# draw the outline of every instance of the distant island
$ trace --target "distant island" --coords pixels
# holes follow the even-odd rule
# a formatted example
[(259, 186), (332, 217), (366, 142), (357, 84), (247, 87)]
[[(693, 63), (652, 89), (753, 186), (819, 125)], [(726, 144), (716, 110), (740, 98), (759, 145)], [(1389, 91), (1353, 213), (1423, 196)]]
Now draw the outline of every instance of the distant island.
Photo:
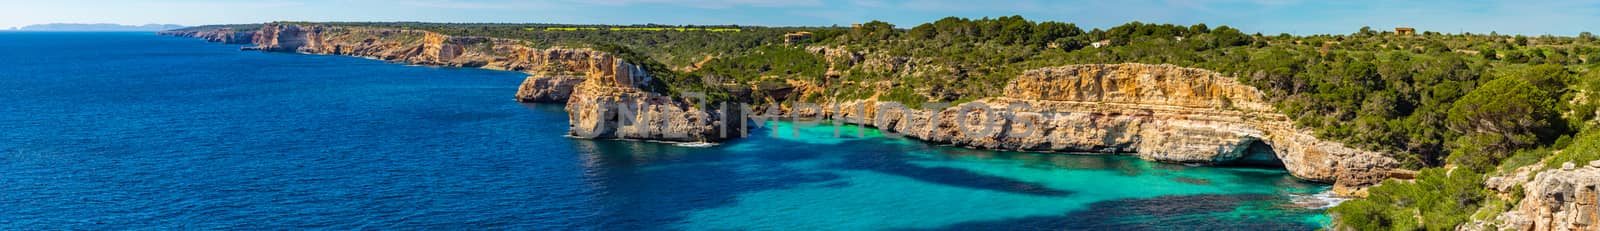
[(99, 23), (92, 24), (80, 23), (52, 23), (48, 24), (39, 24), (10, 28), (14, 31), (158, 31), (175, 29), (185, 27), (181, 25), (169, 24), (121, 25), (123, 24)]

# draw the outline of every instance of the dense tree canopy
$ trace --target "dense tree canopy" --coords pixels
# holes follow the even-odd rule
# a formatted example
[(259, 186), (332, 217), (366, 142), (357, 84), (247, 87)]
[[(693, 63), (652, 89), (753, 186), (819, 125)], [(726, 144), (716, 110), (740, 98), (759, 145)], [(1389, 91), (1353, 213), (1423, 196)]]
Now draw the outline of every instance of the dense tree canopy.
[(1559, 129), (1555, 126), (1560, 120), (1554, 106), (1555, 102), (1547, 92), (1520, 78), (1500, 78), (1474, 90), (1454, 103), (1449, 112), (1446, 125), (1453, 131), (1463, 134), (1455, 144), (1456, 150), (1451, 156), (1453, 161), (1478, 170), (1483, 170), (1515, 150), (1537, 146), (1542, 139), (1551, 139)]

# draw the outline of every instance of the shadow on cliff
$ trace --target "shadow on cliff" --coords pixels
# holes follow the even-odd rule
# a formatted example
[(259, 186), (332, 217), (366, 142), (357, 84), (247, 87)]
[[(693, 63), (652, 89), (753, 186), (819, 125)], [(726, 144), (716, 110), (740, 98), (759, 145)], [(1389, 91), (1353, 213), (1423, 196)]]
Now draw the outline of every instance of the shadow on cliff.
[[(929, 183), (963, 188), (1045, 196), (1069, 196), (1074, 192), (1048, 188), (1039, 184), (983, 174), (959, 168), (918, 166), (910, 162), (930, 158), (907, 153), (935, 148), (924, 144), (895, 143), (899, 140), (883, 138), (847, 139), (837, 143), (809, 143), (764, 136), (757, 136), (736, 140), (711, 148), (692, 148), (660, 143), (610, 140), (574, 140), (575, 148), (580, 152), (585, 171), (584, 179), (599, 195), (594, 203), (605, 209), (593, 216), (603, 229), (645, 229), (682, 223), (691, 212), (737, 204), (740, 195), (760, 191), (792, 189), (798, 187), (848, 187), (852, 185), (832, 170), (862, 170), (894, 175)], [(797, 167), (795, 163), (822, 163), (813, 167)], [(752, 134), (769, 134), (762, 131), (752, 131)]]
[(1088, 208), (1056, 216), (1037, 216), (1000, 220), (961, 223), (929, 230), (1317, 230), (1320, 226), (1280, 214), (1240, 212), (1241, 208), (1271, 206), (1260, 201), (1277, 199), (1278, 195), (1262, 194), (1240, 194), (1236, 195), (1210, 195), (1168, 196), (1152, 198), (1106, 201), (1090, 204)]

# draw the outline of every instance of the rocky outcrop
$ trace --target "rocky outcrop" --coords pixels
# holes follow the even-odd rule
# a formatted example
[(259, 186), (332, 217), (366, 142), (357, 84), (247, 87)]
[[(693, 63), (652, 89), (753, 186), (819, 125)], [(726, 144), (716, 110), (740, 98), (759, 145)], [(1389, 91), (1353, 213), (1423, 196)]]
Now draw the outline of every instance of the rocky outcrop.
[[(1382, 181), (1397, 162), (1383, 154), (1350, 148), (1339, 143), (1319, 140), (1306, 130), (1294, 127), (1288, 118), (1274, 111), (1258, 91), (1215, 72), (1169, 65), (1113, 64), (1109, 65), (1073, 65), (1028, 71), (1007, 85), (1002, 95), (939, 110), (910, 110), (898, 103), (867, 100), (834, 103), (826, 109), (789, 109), (789, 113), (809, 114), (870, 126), (924, 140), (978, 148), (1051, 152), (1125, 153), (1156, 161), (1208, 164), (1281, 164), (1298, 178), (1335, 183), (1342, 194), (1356, 194), (1351, 190)], [(534, 48), (519, 40), (454, 36), (415, 30), (283, 24), (268, 24), (252, 34), (257, 50), (357, 56), (423, 65), (485, 68), (547, 74), (526, 79), (515, 98), (525, 102), (567, 102), (571, 135), (580, 137), (680, 141), (718, 141), (736, 137), (729, 134), (746, 121), (737, 108), (714, 108), (650, 90), (655, 79), (640, 67), (607, 53), (586, 49)], [(814, 47), (809, 50), (839, 63), (858, 64), (870, 69), (899, 73), (939, 67), (918, 66), (916, 60), (878, 55), (865, 55), (836, 48)], [(981, 124), (996, 124), (992, 130), (983, 130)]]
[(592, 76), (574, 89), (565, 109), (569, 116), (569, 135), (576, 137), (604, 139), (627, 139), (684, 142), (715, 142), (734, 138), (728, 125), (742, 120), (738, 113), (712, 110), (682, 100), (646, 90), (652, 80), (643, 70), (620, 60), (615, 60), (616, 70), (628, 70), (601, 77)]
[[(1334, 182), (1344, 194), (1356, 194), (1351, 190), (1380, 182), (1398, 163), (1381, 153), (1358, 150), (1333, 142), (1317, 140), (1309, 131), (1295, 128), (1287, 117), (1276, 113), (1257, 90), (1211, 71), (1166, 65), (1113, 64), (1109, 65), (1073, 65), (1028, 71), (1007, 85), (1004, 95), (937, 110), (907, 110), (899, 103), (863, 101), (839, 103), (831, 114), (833, 118), (865, 124), (923, 140), (988, 149), (1059, 152), (1128, 153), (1153, 161), (1210, 164), (1281, 164), (1294, 175), (1307, 180)], [(983, 130), (984, 124), (993, 125), (989, 132)]]
[[(635, 70), (624, 70), (619, 73), (619, 68), (637, 68), (631, 65), (619, 67), (617, 59), (610, 53), (581, 48), (534, 48), (525, 42), (509, 39), (463, 36), (452, 36), (428, 31), (400, 29), (287, 24), (263, 24), (257, 31), (235, 32), (230, 28), (215, 28), (208, 30), (191, 30), (162, 32), (169, 35), (201, 38), (209, 40), (256, 44), (248, 49), (266, 51), (355, 56), (419, 65), (480, 68), (526, 72), (532, 74), (518, 91), (516, 99), (523, 102), (565, 102), (579, 83), (588, 78), (615, 78), (618, 73), (625, 75)], [(225, 40), (212, 39), (225, 34), (233, 35)], [(647, 80), (649, 76), (632, 76)]]
[(305, 26), (286, 24), (270, 24), (263, 27), (254, 39), (260, 50), (269, 51), (358, 56), (411, 64), (462, 67), (473, 67), (545, 74), (527, 78), (516, 95), (517, 100), (524, 102), (567, 102), (571, 136), (604, 139), (630, 139), (676, 141), (718, 141), (726, 139), (717, 124), (722, 114), (711, 114), (679, 98), (670, 97), (647, 89), (655, 79), (640, 66), (627, 62), (609, 53), (586, 49), (555, 48), (543, 49), (532, 48), (523, 42), (510, 39), (452, 36), (426, 31), (351, 27)]
[(1502, 229), (1545, 231), (1550, 230), (1600, 230), (1600, 161), (1593, 161), (1583, 165), (1572, 163), (1565, 163), (1562, 168), (1549, 170), (1538, 173), (1532, 180), (1522, 184), (1525, 198), (1510, 211), (1500, 215), (1498, 219)]
[(557, 48), (538, 49), (518, 40), (446, 35), (427, 31), (399, 29), (286, 24), (266, 24), (252, 34), (253, 50), (355, 56), (420, 65), (482, 68), (535, 73), (524, 81), (516, 95), (517, 100), (523, 102), (567, 102), (572, 135), (577, 137), (679, 141), (718, 141), (726, 139), (719, 124), (722, 114), (712, 114), (683, 100), (649, 90), (654, 78), (642, 68), (608, 53), (589, 49)]
[(266, 24), (255, 35), (254, 42), (260, 50), (269, 51), (356, 56), (420, 65), (481, 68), (536, 73), (588, 73), (595, 72), (614, 73), (614, 65), (605, 61), (614, 59), (611, 54), (590, 49), (557, 47), (544, 49), (534, 48), (525, 42), (509, 39), (446, 35), (430, 31), (378, 28), (324, 26), (303, 26), (291, 24)]
[(254, 30), (238, 30), (228, 27), (200, 30), (173, 30), (157, 32), (160, 35), (197, 38), (212, 42), (228, 44), (252, 44), (255, 32)]
[(838, 71), (833, 64), (837, 64), (845, 66), (859, 66), (865, 70), (875, 72), (908, 74), (925, 69), (937, 69), (939, 68), (924, 67), (919, 65), (930, 63), (933, 59), (911, 57), (893, 56), (883, 52), (859, 52), (836, 46), (812, 46), (805, 49), (809, 52), (819, 56), (830, 63), (830, 69)]
[(572, 94), (577, 85), (583, 82), (584, 77), (580, 76), (564, 75), (557, 76), (528, 76), (521, 85), (516, 95), (517, 102), (566, 102)]

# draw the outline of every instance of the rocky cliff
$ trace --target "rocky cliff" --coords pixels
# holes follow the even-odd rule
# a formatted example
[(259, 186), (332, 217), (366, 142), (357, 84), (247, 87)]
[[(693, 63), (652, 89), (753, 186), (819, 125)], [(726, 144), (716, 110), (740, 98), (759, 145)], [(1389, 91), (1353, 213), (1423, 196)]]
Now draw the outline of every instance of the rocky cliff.
[(742, 119), (738, 114), (707, 109), (683, 100), (644, 90), (641, 83), (627, 83), (625, 78), (592, 78), (579, 84), (569, 98), (565, 109), (569, 116), (569, 135), (586, 138), (626, 139), (682, 142), (714, 142), (735, 138), (727, 128), (735, 128), (724, 124), (733, 124)]
[(1530, 179), (1524, 174), (1494, 178), (1489, 181), (1490, 188), (1504, 192), (1519, 189), (1511, 186), (1520, 185), (1524, 198), (1509, 211), (1501, 214), (1493, 222), (1495, 226), (1482, 225), (1486, 222), (1463, 226), (1460, 230), (1524, 230), (1543, 231), (1566, 230), (1600, 230), (1600, 161), (1593, 161), (1583, 165), (1572, 163), (1564, 163), (1562, 168), (1538, 172)]
[[(1280, 164), (1299, 178), (1334, 183), (1343, 194), (1356, 194), (1350, 190), (1382, 181), (1397, 162), (1383, 154), (1350, 148), (1338, 143), (1321, 141), (1272, 110), (1258, 91), (1212, 71), (1167, 65), (1115, 64), (1111, 65), (1076, 65), (1030, 70), (1007, 85), (1002, 96), (980, 100), (937, 111), (907, 109), (898, 103), (863, 100), (831, 103), (827, 110), (789, 109), (789, 113), (809, 114), (866, 125), (924, 140), (987, 149), (1131, 154), (1155, 161), (1225, 165), (1238, 164)], [(712, 108), (648, 90), (654, 78), (638, 66), (606, 53), (585, 49), (552, 48), (538, 49), (518, 40), (453, 36), (414, 30), (268, 24), (252, 34), (257, 50), (358, 56), (413, 64), (497, 69), (544, 74), (526, 79), (515, 98), (527, 102), (567, 102), (571, 136), (585, 137), (679, 141), (717, 141), (736, 137), (733, 131), (746, 120), (735, 108)], [(886, 69), (914, 69), (899, 59), (876, 59), (850, 56), (868, 63), (879, 63)], [(979, 129), (983, 123), (999, 125), (992, 130)], [(847, 54), (818, 50), (831, 56)]]
[(517, 101), (522, 102), (565, 102), (569, 99), (577, 85), (582, 83), (585, 78), (583, 76), (565, 75), (558, 75), (554, 76), (528, 76), (520, 86), (516, 96)]
[(459, 67), (468, 67), (527, 72), (531, 74), (517, 94), (516, 100), (527, 102), (564, 102), (578, 83), (589, 77), (604, 77), (615, 74), (617, 64), (611, 54), (594, 50), (555, 47), (544, 49), (534, 48), (525, 42), (507, 39), (448, 35), (427, 31), (399, 29), (282, 24), (263, 24), (258, 30), (240, 31), (227, 27), (190, 30), (178, 30), (158, 32), (163, 35), (199, 38), (214, 42), (256, 45), (245, 49), (267, 51), (356, 56), (410, 64)]
[(527, 72), (535, 74), (526, 79), (516, 96), (517, 100), (524, 102), (565, 102), (579, 83), (589, 78), (640, 79), (635, 81), (648, 81), (649, 75), (639, 74), (635, 66), (604, 52), (579, 48), (534, 48), (525, 42), (508, 39), (454, 36), (425, 31), (378, 28), (307, 26), (284, 24), (268, 24), (254, 34), (255, 49), (267, 51), (357, 56), (411, 64), (458, 67), (468, 67)]
[[(843, 102), (829, 115), (833, 118), (865, 124), (923, 140), (989, 149), (1059, 152), (1127, 153), (1155, 161), (1225, 165), (1234, 164), (1281, 164), (1294, 175), (1303, 179), (1335, 183), (1343, 194), (1357, 194), (1350, 190), (1381, 182), (1398, 162), (1381, 153), (1357, 150), (1338, 143), (1318, 140), (1306, 130), (1297, 128), (1283, 115), (1276, 113), (1257, 90), (1214, 72), (1168, 65), (1113, 64), (1109, 65), (1074, 65), (1029, 71), (1009, 83), (1003, 96), (976, 101), (939, 110), (907, 110), (898, 103), (865, 101)], [(991, 131), (983, 131), (984, 124), (993, 124)]]
[(207, 30), (173, 30), (156, 32), (158, 34), (163, 35), (185, 37), (199, 38), (207, 41), (228, 44), (252, 44), (255, 33), (255, 30), (237, 30), (233, 28), (224, 27), (222, 28)]
[(589, 49), (556, 47), (544, 49), (534, 48), (527, 42), (508, 39), (461, 36), (452, 36), (428, 31), (379, 28), (321, 26), (304, 26), (289, 24), (267, 24), (254, 34), (253, 42), (259, 50), (269, 51), (356, 56), (420, 65), (480, 68), (537, 73), (586, 73), (590, 76), (614, 74), (616, 69), (615, 57), (607, 53)]
[(537, 49), (522, 41), (494, 38), (451, 36), (433, 32), (399, 29), (268, 24), (253, 34), (254, 50), (356, 56), (421, 65), (469, 67), (536, 73), (525, 80), (515, 97), (520, 102), (566, 102), (570, 120), (570, 135), (578, 137), (678, 141), (719, 141), (725, 139), (715, 122), (720, 120), (722, 114), (711, 114), (683, 100), (647, 90), (654, 78), (641, 67), (609, 53), (588, 49), (557, 48)]

